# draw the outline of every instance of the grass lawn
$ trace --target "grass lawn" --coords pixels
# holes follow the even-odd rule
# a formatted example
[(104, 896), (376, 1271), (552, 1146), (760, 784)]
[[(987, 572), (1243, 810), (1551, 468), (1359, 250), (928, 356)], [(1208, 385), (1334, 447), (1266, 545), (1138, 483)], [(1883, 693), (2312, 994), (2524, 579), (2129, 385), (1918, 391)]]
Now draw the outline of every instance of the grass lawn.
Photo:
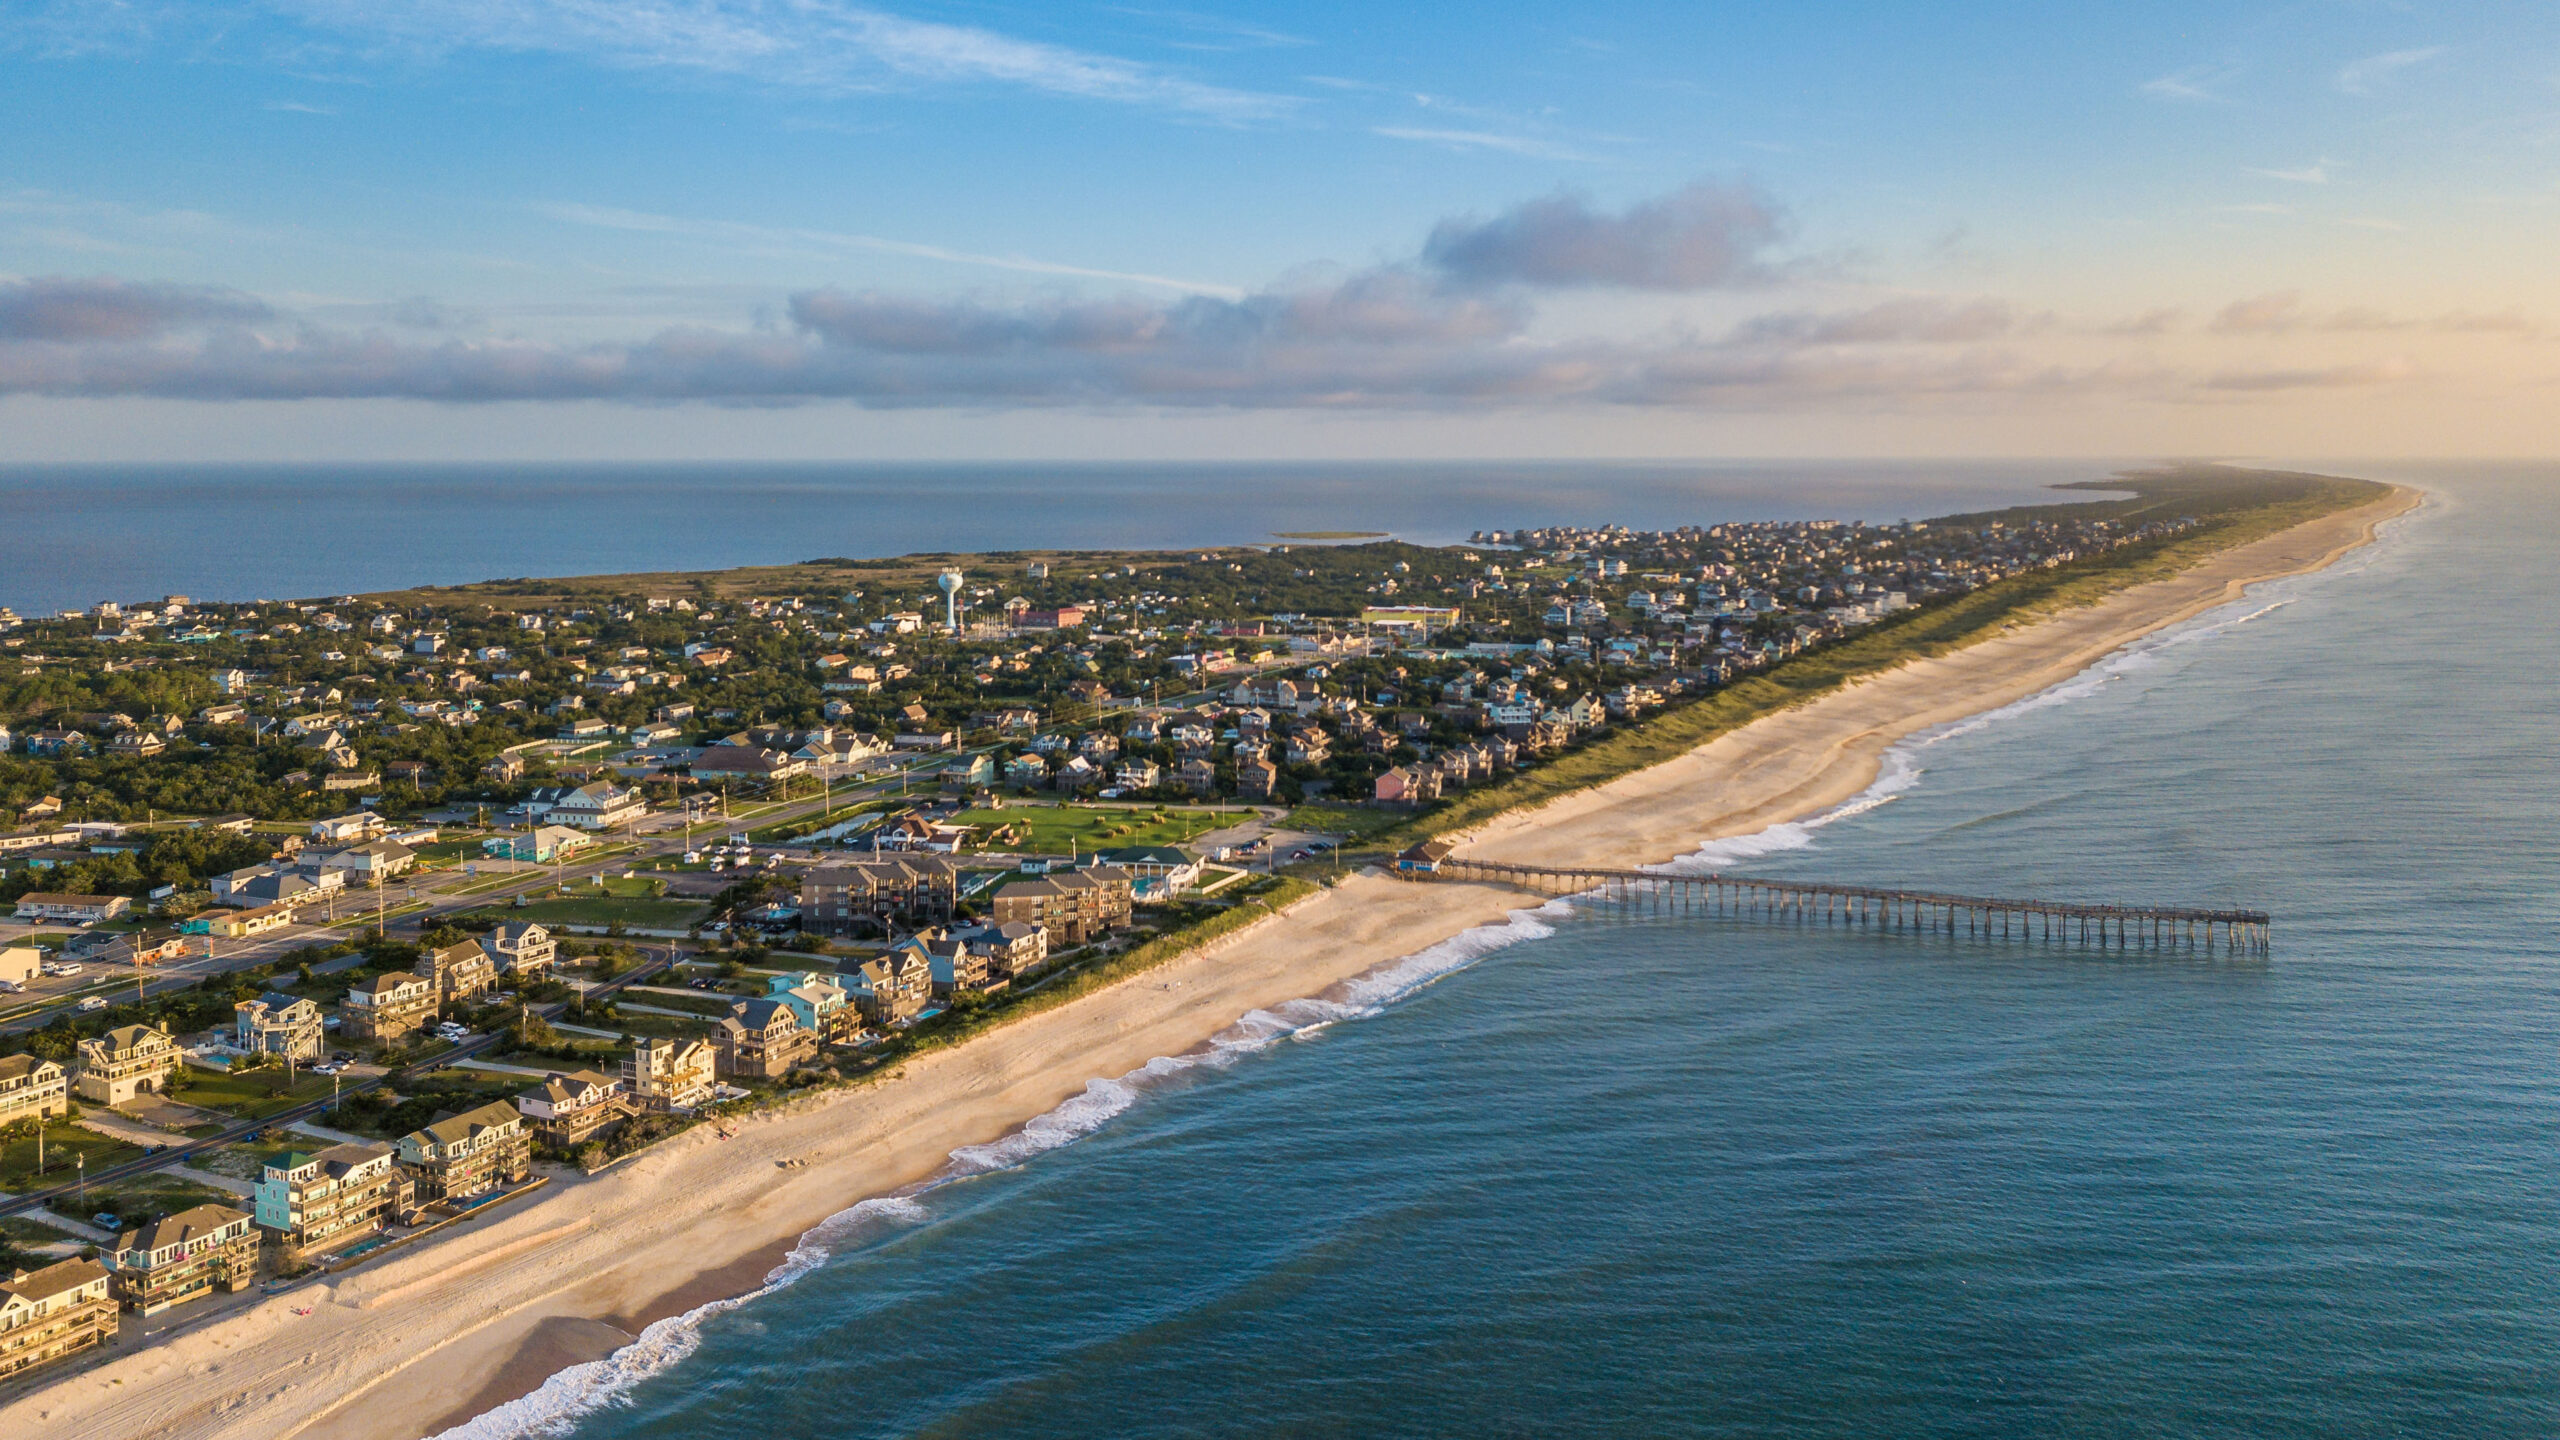
[(331, 1088), (331, 1077), (313, 1075), (305, 1068), (292, 1088), (286, 1088), (286, 1073), (281, 1068), (236, 1074), (191, 1068), (186, 1073), (187, 1083), (170, 1098), (180, 1103), (201, 1108), (218, 1110), (247, 1119), (262, 1118), (306, 1101), (327, 1097)]
[(709, 1033), (714, 1017), (707, 1016), (701, 1020), (633, 1012), (626, 1009), (620, 1012), (618, 1018), (608, 1019), (592, 1016), (585, 1020), (573, 1022), (595, 1029), (609, 1030), (638, 1037), (692, 1039), (701, 1038)]
[(574, 895), (566, 897), (530, 900), (525, 906), (480, 912), (474, 917), (489, 920), (537, 921), (549, 925), (608, 926), (617, 922), (633, 927), (682, 930), (702, 919), (708, 907), (697, 901)]
[(269, 1160), (295, 1150), (310, 1151), (322, 1147), (321, 1143), (308, 1136), (286, 1135), (275, 1139), (234, 1143), (199, 1155), (189, 1164), (213, 1173), (254, 1181)]
[(734, 996), (715, 997), (707, 992), (694, 992), (683, 995), (666, 994), (653, 991), (626, 991), (619, 997), (631, 1004), (642, 1004), (703, 1015), (716, 1019), (726, 1016)]
[(46, 1169), (41, 1177), (36, 1172), (38, 1142), (32, 1130), (14, 1129), (0, 1140), (0, 1188), (22, 1191), (69, 1181), (78, 1175), (77, 1157), (85, 1155), (91, 1167), (102, 1168), (141, 1156), (142, 1148), (58, 1118), (46, 1123), (44, 1142)]
[(230, 1191), (159, 1173), (122, 1180), (111, 1186), (90, 1186), (85, 1203), (84, 1220), (89, 1213), (108, 1212), (116, 1214), (122, 1226), (135, 1226), (203, 1204), (217, 1204), (244, 1209), (243, 1198)]
[(1069, 808), (1053, 806), (1017, 805), (1001, 810), (974, 809), (962, 812), (957, 823), (979, 827), (981, 841), (1009, 826), (1020, 837), (1004, 847), (1039, 853), (1068, 854), (1071, 844), (1079, 853), (1138, 846), (1181, 844), (1211, 831), (1227, 828), (1251, 818), (1254, 812), (1245, 808), (1202, 812)]
[(1292, 810), (1285, 824), (1291, 829), (1364, 839), (1393, 827), (1408, 817), (1402, 812), (1335, 805), (1305, 804)]
[(79, 1238), (28, 1218), (12, 1216), (0, 1219), (0, 1237), (17, 1244), (30, 1246), (54, 1243)]

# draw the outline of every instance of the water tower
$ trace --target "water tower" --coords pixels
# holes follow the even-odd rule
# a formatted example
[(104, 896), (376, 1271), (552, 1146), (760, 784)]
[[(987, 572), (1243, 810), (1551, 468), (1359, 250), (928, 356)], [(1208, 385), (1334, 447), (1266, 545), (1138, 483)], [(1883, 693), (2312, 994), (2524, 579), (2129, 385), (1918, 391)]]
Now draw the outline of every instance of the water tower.
[(957, 634), (961, 631), (958, 616), (958, 594), (963, 584), (963, 575), (958, 569), (946, 568), (938, 574), (936, 583), (946, 598), (948, 624), (952, 633)]

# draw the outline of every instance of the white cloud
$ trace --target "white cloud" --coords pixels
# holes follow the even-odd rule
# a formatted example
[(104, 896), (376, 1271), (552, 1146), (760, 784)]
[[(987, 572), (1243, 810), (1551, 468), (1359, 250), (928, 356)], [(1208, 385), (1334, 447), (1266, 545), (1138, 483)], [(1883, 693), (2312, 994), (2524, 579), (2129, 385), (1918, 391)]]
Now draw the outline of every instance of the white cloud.
[(2336, 78), (2337, 89), (2350, 95), (2369, 96), (2386, 87), (2403, 71), (2446, 54), (2448, 47), (2439, 45), (2377, 54), (2349, 63), (2340, 70)]
[(1294, 108), (1292, 99), (1213, 86), (1133, 61), (1013, 37), (983, 28), (916, 20), (833, 0), (412, 0), (389, 5), (366, 0), (267, 0), (274, 8), (324, 30), (432, 54), (465, 48), (567, 54), (626, 68), (707, 72), (781, 87), (855, 92), (912, 82), (1005, 84), (1047, 94), (1160, 107), (1227, 122), (1271, 119)]
[(2324, 160), (2309, 166), (2293, 169), (2278, 169), (2254, 167), (2242, 167), (2246, 173), (2296, 184), (2323, 185), (2330, 183), (2329, 169), (2333, 162)]
[(2136, 86), (2136, 93), (2151, 99), (2183, 103), (2221, 102), (2224, 97), (2217, 92), (2217, 87), (2229, 79), (2231, 72), (2224, 68), (2200, 66), (2161, 76)]
[(1384, 126), (1372, 129), (1379, 136), (1464, 150), (1494, 151), (1530, 158), (1588, 163), (1594, 157), (1567, 147), (1531, 137), (1485, 131)]

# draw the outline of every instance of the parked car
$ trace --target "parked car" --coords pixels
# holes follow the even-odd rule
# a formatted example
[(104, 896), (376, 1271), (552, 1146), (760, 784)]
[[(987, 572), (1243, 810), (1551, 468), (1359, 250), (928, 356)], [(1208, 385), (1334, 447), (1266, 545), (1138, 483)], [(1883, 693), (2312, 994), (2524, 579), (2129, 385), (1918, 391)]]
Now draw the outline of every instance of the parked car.
[(109, 1004), (108, 1000), (100, 996), (91, 996), (83, 999), (79, 1002), (76, 1008), (83, 1012), (92, 1012), (107, 1009)]
[(112, 1232), (120, 1229), (120, 1216), (113, 1212), (96, 1212), (90, 1217), (91, 1223), (100, 1229)]

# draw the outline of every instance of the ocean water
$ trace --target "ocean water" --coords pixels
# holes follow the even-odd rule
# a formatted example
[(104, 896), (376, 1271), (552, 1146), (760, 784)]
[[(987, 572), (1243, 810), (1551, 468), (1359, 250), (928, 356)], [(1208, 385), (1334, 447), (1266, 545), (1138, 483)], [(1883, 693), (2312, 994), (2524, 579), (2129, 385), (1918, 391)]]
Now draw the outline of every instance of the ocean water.
[(1276, 1435), (2547, 1436), (2560, 1428), (2560, 975), (2553, 953), (2560, 803), (2560, 612), (2542, 499), (2560, 471), (2415, 475), (2439, 496), (2370, 551), (2136, 646), (2050, 694), (1904, 745), (1875, 791), (1829, 818), (1714, 847), (1686, 864), (2071, 899), (2256, 904), (2278, 917), (2265, 959), (2110, 953), (1546, 907), (1412, 958), (1350, 996), (1248, 1017), (1215, 1053), (1112, 1079), (919, 1193), (855, 1207), (809, 1236), (767, 1294), (654, 1327), (645, 1344), (455, 1433), (659, 1440)]
[(2123, 466), (2105, 461), (2013, 462), (1591, 463), (864, 465), (0, 465), (0, 603), (28, 614), (178, 593), (202, 599), (298, 598), (477, 580), (790, 563), (820, 557), (1031, 548), (1173, 548), (1271, 541), (1275, 532), (1368, 530), (1430, 544), (1458, 541), (1474, 530), (1555, 523), (1623, 523), (1640, 527), (1793, 518), (1892, 520), (2051, 500), (2047, 485), (2104, 478)]

